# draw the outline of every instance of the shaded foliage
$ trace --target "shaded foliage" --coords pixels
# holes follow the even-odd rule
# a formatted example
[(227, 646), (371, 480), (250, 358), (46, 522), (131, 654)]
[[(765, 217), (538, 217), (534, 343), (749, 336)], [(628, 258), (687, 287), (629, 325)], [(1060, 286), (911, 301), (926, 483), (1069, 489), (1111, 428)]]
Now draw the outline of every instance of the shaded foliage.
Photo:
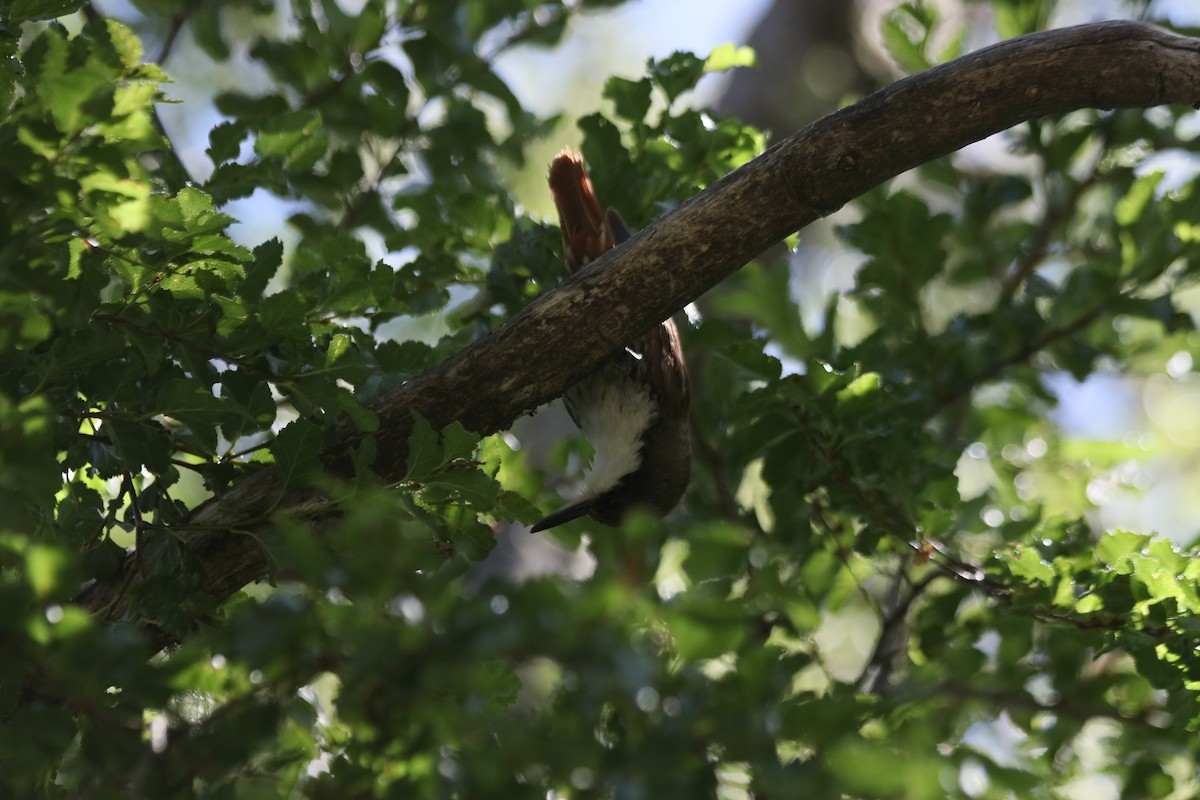
[[(554, 44), (579, 10), (607, 3), (439, 2), (294, 3), (286, 26), (273, 4), (138, 2), (141, 26), (188, 26), (210, 59), (246, 58), (270, 76), (270, 91), (223, 90), (209, 140), (210, 176), (189, 176), (154, 115), (165, 76), (128, 26), (85, 7), (72, 30), (52, 20), (82, 4), (27, 0), (0, 19), (0, 540), (0, 784), (5, 795), (59, 797), (694, 797), (699, 796), (1042, 797), (1081, 777), (1102, 773), (1128, 797), (1186, 796), (1195, 789), (1197, 559), (1164, 538), (1098, 526), (1088, 489), (1176, 451), (1080, 440), (1056, 425), (1054, 377), (1162, 373), (1169, 361), (1194, 352), (1197, 195), (1146, 167), (1150, 153), (1190, 153), (1189, 111), (1081, 112), (1027, 124), (1007, 139), (1024, 164), (1009, 174), (964, 171), (946, 159), (866, 194), (841, 221), (840, 240), (863, 260), (848, 291), (831, 294), (819, 319), (802, 319), (787, 270), (751, 264), (703, 300), (699, 321), (683, 330), (696, 382), (697, 475), (682, 507), (665, 522), (634, 515), (621, 529), (589, 531), (596, 573), (581, 583), (560, 576), (464, 588), (503, 523), (528, 523), (556, 501), (513, 437), (416, 424), (400, 485), (384, 486), (369, 472), (369, 435), (355, 480), (336, 483), (321, 474), (317, 455), (347, 420), (368, 435), (379, 425), (368, 403), (485, 333), (559, 278), (557, 231), (522, 211), (505, 177), (553, 124), (528, 112), (494, 69), (495, 55), (520, 44)], [(605, 86), (606, 111), (579, 120), (598, 193), (642, 225), (759, 152), (759, 133), (688, 104), (688, 92), (704, 74), (749, 62), (748, 53), (724, 47), (706, 59), (679, 52)], [(288, 486), (315, 486), (344, 501), (336, 521), (278, 515), (262, 535), (272, 579), (216, 604), (187, 546), (189, 510), (272, 463)], [(224, 205), (260, 189), (297, 202), (295, 244), (233, 242)], [(142, 577), (122, 614), (88, 615), (70, 601), (82, 582), (107, 579), (131, 546)], [(919, 4), (903, 4), (885, 32), (901, 63), (917, 68), (948, 55), (928, 52), (937, 16)], [(994, 3), (1004, 36), (1044, 25), (1051, 3)], [(183, 643), (147, 660), (147, 625)], [(430, 319), (444, 334), (427, 344), (404, 325)], [(245, 43), (235, 23), (257, 16), (264, 32)], [(559, 534), (578, 544), (587, 522)]]

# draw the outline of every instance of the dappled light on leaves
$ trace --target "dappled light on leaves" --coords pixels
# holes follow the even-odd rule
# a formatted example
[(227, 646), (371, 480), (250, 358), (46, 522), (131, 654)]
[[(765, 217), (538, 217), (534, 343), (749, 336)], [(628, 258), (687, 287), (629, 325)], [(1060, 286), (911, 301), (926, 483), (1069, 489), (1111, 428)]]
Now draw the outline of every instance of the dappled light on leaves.
[[(691, 487), (664, 520), (638, 510), (604, 530), (578, 519), (534, 541), (527, 530), (594, 455), (581, 439), (538, 431), (545, 418), (479, 424), (446, 385), (495, 406), (529, 388), (503, 377), (443, 384), (428, 377), (479, 375), (478, 342), (507, 341), (519, 319), (563, 299), (560, 232), (511, 188), (524, 161), (560, 121), (531, 113), (494, 67), (514, 47), (550, 47), (590, 12), (618, 2), (158, 2), (132, 5), (28, 0), (0, 11), (0, 797), (1184, 797), (1194, 794), (1200, 720), (1195, 112), (1187, 106), (1043, 113), (989, 142), (1017, 157), (944, 158), (839, 194), (791, 178), (853, 179), (868, 153), (774, 150), (759, 161), (766, 135), (714, 111), (691, 106), (703, 76), (755, 64), (754, 54), (733, 42), (706, 54), (656, 54), (639, 74), (608, 77), (596, 108), (577, 121), (596, 192), (644, 232), (640, 242), (670, 241), (670, 213), (711, 203), (709, 188), (787, 181), (778, 207), (832, 223), (786, 259), (781, 251), (744, 264), (677, 319), (693, 375)], [(908, 71), (1047, 26), (1056, 4), (984, 3), (976, 30), (941, 16), (934, 4), (900, 3), (881, 18), (894, 64)], [(1090, 28), (1102, 45), (1134, 40), (1151, 71), (1200, 47), (1141, 26)], [(286, 201), (288, 229), (231, 239), (232, 201)], [(195, 154), (162, 127), (173, 72), (189, 130), (208, 132)], [(898, 159), (952, 118), (890, 132)], [(777, 171), (742, 185), (724, 178), (744, 163)], [(521, 563), (511, 542), (538, 541), (543, 561)], [(570, 333), (583, 341), (610, 321), (578, 318)], [(399, 413), (389, 402), (416, 384), (427, 392)], [(653, 300), (623, 287), (622, 312)], [(688, 263), (658, 265), (681, 286)]]

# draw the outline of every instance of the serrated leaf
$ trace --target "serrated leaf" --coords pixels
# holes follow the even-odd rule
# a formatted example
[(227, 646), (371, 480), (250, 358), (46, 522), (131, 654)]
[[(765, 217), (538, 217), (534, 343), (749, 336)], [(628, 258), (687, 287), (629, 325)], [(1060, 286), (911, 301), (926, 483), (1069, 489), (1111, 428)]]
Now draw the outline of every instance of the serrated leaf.
[(1105, 533), (1100, 537), (1096, 547), (1096, 554), (1098, 559), (1121, 572), (1128, 572), (1127, 564), (1129, 557), (1141, 550), (1150, 537), (1126, 531), (1113, 530)]
[(105, 422), (103, 428), (106, 434), (112, 441), (121, 459), (121, 464), (110, 464), (103, 460), (94, 460), (93, 465), (105, 477), (113, 477), (123, 471), (138, 471), (134, 468), (144, 465), (153, 472), (162, 472), (168, 468), (171, 454), (169, 441), (160, 427), (152, 423), (138, 424), (122, 418), (114, 418)]
[(326, 367), (332, 367), (338, 360), (341, 356), (349, 350), (351, 343), (351, 338), (348, 334), (342, 333), (337, 333), (332, 336), (326, 349), (324, 362)]
[(645, 79), (634, 81), (618, 77), (611, 77), (606, 83), (602, 95), (612, 102), (616, 116), (634, 123), (642, 123), (652, 104), (651, 83)]
[(369, 433), (379, 430), (379, 419), (377, 414), (364, 406), (357, 400), (351, 392), (338, 386), (338, 408), (349, 416), (359, 431)]
[(182, 218), (186, 231), (195, 234), (222, 230), (236, 220), (227, 215), (216, 212), (211, 197), (201, 190), (191, 187), (183, 188), (177, 195), (175, 199), (182, 213)]
[(1042, 558), (1040, 554), (1033, 548), (1023, 547), (1007, 554), (1007, 562), (1012, 574), (1048, 585), (1053, 583), (1055, 575), (1052, 566)]
[(306, 310), (300, 298), (296, 293), (289, 291), (284, 291), (265, 297), (258, 306), (258, 314), (261, 322), (268, 330), (289, 331), (304, 320)]
[(320, 426), (308, 420), (298, 419), (290, 423), (278, 433), (272, 442), (270, 448), (279, 472), (283, 491), (303, 485), (312, 477), (318, 474), (321, 469), (320, 455), (323, 442), (323, 434)]
[(245, 274), (241, 286), (242, 292), (248, 299), (256, 299), (261, 298), (266, 287), (281, 265), (283, 253), (283, 246), (278, 238), (272, 238), (256, 246), (253, 251), (253, 260), (247, 265)]
[(459, 459), (468, 459), (473, 456), (480, 439), (478, 435), (466, 430), (459, 422), (455, 421), (442, 430), (442, 443), (444, 463)]
[(177, 379), (166, 384), (157, 395), (155, 404), (158, 412), (185, 425), (201, 441), (210, 449), (216, 449), (216, 432), (219, 427), (236, 429), (242, 418), (240, 411), (234, 404), (224, 402), (212, 394), (208, 388), (184, 379)]
[(101, 191), (136, 198), (142, 198), (149, 197), (151, 190), (150, 181), (133, 179), (123, 175), (118, 175), (103, 168), (81, 178), (79, 182), (80, 188), (86, 192)]
[(205, 151), (215, 166), (227, 161), (232, 161), (240, 155), (241, 145), (247, 135), (246, 127), (238, 122), (230, 121), (221, 123), (210, 130), (209, 135), (209, 146)]
[(704, 63), (704, 71), (709, 73), (716, 72), (722, 72), (739, 67), (753, 67), (757, 65), (757, 58), (754, 49), (748, 46), (738, 46), (731, 43), (727, 43), (714, 48)]
[(676, 51), (664, 59), (660, 60), (651, 59), (647, 68), (648, 74), (662, 90), (669, 104), (685, 92), (693, 88), (705, 72), (705, 60), (699, 58), (690, 52)]
[(264, 158), (278, 157), (283, 159), (290, 170), (303, 171), (309, 170), (324, 153), (328, 144), (328, 138), (322, 129), (321, 116), (313, 112), (296, 112), (287, 115), (270, 118), (260, 129), (255, 142), (255, 152)]
[(8, 12), (9, 21), (13, 24), (19, 24), (26, 21), (47, 20), (73, 13), (84, 5), (83, 0), (13, 0)]
[(135, 33), (128, 27), (114, 19), (106, 18), (105, 23), (109, 39), (125, 67), (130, 68), (137, 66), (141, 62), (143, 55), (143, 49), (141, 41)]
[(418, 413), (414, 412), (413, 428), (408, 441), (407, 468), (405, 479), (418, 481), (422, 480), (434, 469), (443, 463), (442, 451), (437, 434), (426, 419)]
[(436, 478), (428, 482), (428, 486), (448, 489), (478, 511), (488, 511), (495, 505), (497, 496), (502, 492), (499, 483), (474, 466), (461, 465), (438, 473)]
[(58, 75), (48, 76), (38, 84), (38, 92), (50, 110), (60, 131), (66, 134), (74, 134), (95, 120), (87, 108), (88, 101), (101, 89), (109, 85), (104, 75), (91, 71), (77, 70)]

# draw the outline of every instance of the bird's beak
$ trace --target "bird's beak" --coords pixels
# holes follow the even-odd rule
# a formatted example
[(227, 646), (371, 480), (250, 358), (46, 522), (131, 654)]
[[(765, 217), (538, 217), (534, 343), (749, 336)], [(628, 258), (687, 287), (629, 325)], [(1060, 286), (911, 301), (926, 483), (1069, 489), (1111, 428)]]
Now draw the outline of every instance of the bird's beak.
[(590, 513), (595, 503), (595, 497), (586, 497), (575, 501), (546, 516), (530, 528), (530, 533), (535, 533), (564, 524)]

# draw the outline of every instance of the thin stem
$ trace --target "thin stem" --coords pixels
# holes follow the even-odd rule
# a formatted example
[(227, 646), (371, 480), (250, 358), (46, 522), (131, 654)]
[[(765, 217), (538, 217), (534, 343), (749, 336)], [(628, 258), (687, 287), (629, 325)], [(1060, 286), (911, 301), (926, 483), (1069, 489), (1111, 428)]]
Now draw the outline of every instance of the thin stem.
[(191, 15), (192, 11), (199, 4), (189, 4), (185, 9), (175, 14), (171, 19), (170, 24), (156, 59), (156, 63), (162, 65), (168, 60), (177, 41), (179, 34)]

